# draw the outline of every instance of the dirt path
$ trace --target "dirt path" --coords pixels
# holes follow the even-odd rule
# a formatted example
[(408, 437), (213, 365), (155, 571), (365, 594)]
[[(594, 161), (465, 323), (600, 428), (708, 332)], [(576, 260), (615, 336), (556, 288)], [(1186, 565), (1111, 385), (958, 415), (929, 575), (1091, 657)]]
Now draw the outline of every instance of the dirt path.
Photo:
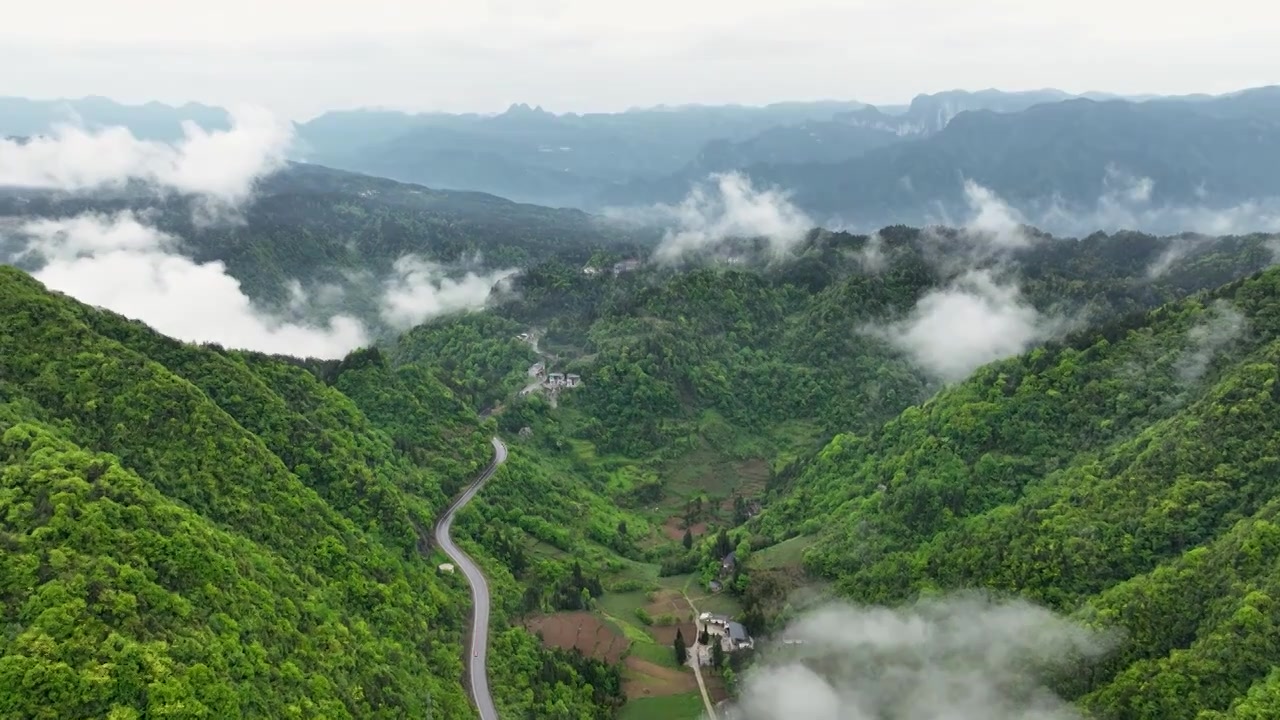
[[(690, 659), (709, 720), (718, 720), (715, 710), (710, 698), (701, 670), (700, 656), (702, 652), (695, 636), (695, 641), (693, 645), (695, 651), (690, 655)], [(682, 595), (689, 604), (696, 618), (700, 615), (699, 611), (687, 594), (682, 591)], [(695, 630), (698, 624), (695, 620)]]

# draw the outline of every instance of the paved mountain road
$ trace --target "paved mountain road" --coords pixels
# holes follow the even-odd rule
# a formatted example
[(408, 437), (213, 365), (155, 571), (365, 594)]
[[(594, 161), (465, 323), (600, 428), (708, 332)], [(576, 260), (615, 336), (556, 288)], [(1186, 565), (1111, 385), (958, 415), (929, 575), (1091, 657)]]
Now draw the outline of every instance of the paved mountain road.
[(498, 720), (498, 716), (489, 687), (487, 669), (487, 646), (490, 611), (490, 594), (487, 582), (478, 566), (452, 541), (449, 534), (455, 514), (473, 498), (507, 458), (507, 449), (500, 439), (496, 437), (491, 440), (494, 450), (494, 460), (449, 508), (434, 529), (435, 541), (465, 576), (470, 586), (473, 604), (473, 613), (468, 671), (471, 693), (481, 720)]

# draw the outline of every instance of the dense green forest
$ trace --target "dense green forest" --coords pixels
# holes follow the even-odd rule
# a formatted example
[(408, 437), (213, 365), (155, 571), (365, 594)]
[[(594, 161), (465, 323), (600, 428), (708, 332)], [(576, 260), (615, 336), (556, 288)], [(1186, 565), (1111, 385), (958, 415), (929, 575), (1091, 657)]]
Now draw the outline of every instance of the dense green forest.
[[(878, 239), (818, 233), (792, 261), (747, 267), (651, 268), (603, 279), (568, 263), (546, 262), (521, 275), (519, 300), (495, 309), (509, 326), (487, 316), (425, 325), (415, 331), (418, 346), (444, 349), (490, 325), (506, 335), (476, 348), (482, 360), (467, 367), (507, 366), (511, 375), (485, 371), (490, 379), (517, 388), (529, 349), (510, 334), (544, 327), (543, 352), (587, 380), (582, 390), (561, 395), (557, 409), (538, 397), (512, 401), (496, 419), (506, 437), (532, 427), (535, 464), (510, 468), (519, 484), (496, 482), (475, 509), (485, 522), (475, 536), (520, 582), (508, 601), (509, 612), (577, 609), (574, 561), (528, 553), (523, 538), (535, 537), (605, 578), (604, 589), (627, 589), (624, 561), (658, 562), (665, 572), (705, 574), (727, 550), (768, 555), (774, 545), (808, 545), (801, 570), (860, 602), (898, 604), (923, 594), (970, 587), (1019, 594), (1090, 623), (1132, 631), (1130, 642), (1066, 692), (1099, 717), (1196, 717), (1190, 709), (1229, 710), (1276, 660), (1266, 647), (1198, 677), (1211, 684), (1224, 673), (1240, 675), (1200, 702), (1178, 707), (1172, 667), (1214, 647), (1207, 639), (1253, 636), (1236, 625), (1267, 602), (1238, 574), (1196, 589), (1197, 614), (1178, 620), (1123, 591), (1197, 546), (1211, 548), (1228, 529), (1261, 511), (1269, 496), (1262, 484), (1276, 461), (1261, 438), (1248, 453), (1239, 444), (1268, 430), (1266, 408), (1247, 409), (1251, 388), (1271, 388), (1264, 317), (1275, 294), (1271, 276), (1227, 284), (1272, 262), (1264, 236), (1189, 243), (1164, 273), (1150, 272), (1178, 241), (1128, 233), (1073, 240), (1042, 239), (1018, 251), (988, 258), (966, 237), (890, 227)], [(980, 368), (968, 381), (946, 387), (885, 340), (849, 329), (900, 315), (961, 272), (938, 260), (949, 251), (975, 265), (1016, 273), (1024, 298), (1044, 313), (1073, 313), (1076, 329), (1027, 354)], [(732, 512), (714, 512), (711, 526), (733, 531), (696, 537), (689, 552), (669, 540), (653, 543), (681, 464), (709, 448), (723, 458), (763, 457), (773, 462), (760, 517), (749, 520), (738, 495)], [(750, 563), (733, 584), (754, 630), (765, 633), (788, 619), (787, 582), (810, 582), (787, 572), (752, 572)], [(865, 272), (858, 260), (875, 241), (886, 260), (878, 273)], [(1195, 583), (1198, 572), (1178, 569), (1172, 577)], [(615, 502), (621, 514), (594, 503), (599, 496)], [(1226, 378), (1234, 384), (1215, 395), (1208, 390)], [(468, 380), (440, 378), (465, 392)], [(1142, 599), (1164, 593), (1144, 586)], [(1181, 586), (1170, 597), (1193, 596)]]
[(818, 536), (803, 557), (809, 571), (833, 579), (840, 594), (863, 603), (895, 604), (922, 594), (976, 586), (1021, 595), (1100, 627), (1124, 630), (1122, 646), (1097, 666), (1082, 670), (1068, 691), (1099, 719), (1255, 717), (1275, 689), (1274, 667), (1280, 660), (1276, 597), (1280, 576), (1275, 473), (1280, 468), (1277, 373), (1280, 350), (1280, 269), (1269, 272), (1083, 331), (1019, 357), (997, 362), (869, 433), (837, 435), (818, 455), (778, 480), (771, 503), (749, 529), (773, 542), (798, 533)]
[[(707, 588), (730, 549), (739, 557), (723, 594), (754, 633), (765, 635), (791, 618), (790, 587), (804, 584), (864, 603), (899, 604), (922, 595), (973, 586), (1024, 596), (1087, 623), (1127, 630), (1125, 644), (1061, 689), (1098, 718), (1247, 717), (1277, 692), (1270, 630), (1274, 597), (1273, 391), (1278, 350), (1275, 271), (1237, 280), (1271, 264), (1270, 237), (1158, 238), (1131, 233), (1062, 240), (1026, 231), (1026, 243), (1001, 248), (972, 233), (892, 227), (872, 237), (813, 231), (789, 258), (771, 257), (745, 242), (743, 259), (609, 271), (628, 247), (584, 240), (528, 262), (505, 300), (485, 312), (441, 318), (338, 361), (278, 357), (175, 342), (125, 318), (49, 293), (20, 271), (0, 268), (0, 457), (5, 627), (0, 683), (24, 689), (5, 696), (0, 715), (470, 717), (461, 683), (467, 592), (461, 578), (437, 575), (427, 533), (446, 502), (488, 462), (492, 434), (507, 438), (512, 456), (455, 523), (457, 537), (485, 568), (494, 596), (491, 678), (500, 710), (517, 717), (610, 718), (623, 704), (631, 669), (570, 651), (549, 649), (522, 626), (531, 618), (568, 611), (615, 615), (623, 600), (675, 587)], [(1051, 339), (950, 383), (915, 360), (883, 330), (976, 270), (991, 275), (1041, 317), (1065, 318)], [(533, 362), (584, 377), (580, 389), (520, 395)]]
[[(468, 603), (465, 584), (436, 575), (434, 555), (422, 556), (421, 528), (429, 528), (448, 495), (488, 462), (490, 427), (431, 375), (391, 369), (376, 351), (322, 365), (177, 343), (122, 318), (49, 292), (18, 270), (0, 267), (0, 604), (5, 629), (0, 645), (0, 717), (469, 717), (474, 712), (462, 689), (462, 639)], [(542, 650), (524, 631), (512, 630), (505, 641), (512, 651), (495, 659), (494, 675), (523, 678), (498, 700), (511, 714), (547, 717), (594, 717), (617, 702), (605, 692), (580, 691), (607, 667), (582, 658)]]
[[(1216, 286), (1264, 266), (1272, 259), (1263, 236), (1220, 239), (1213, 243), (1186, 243), (1187, 255), (1157, 278), (1146, 278), (1147, 269), (1179, 241), (1131, 233), (1062, 240), (1045, 237), (1018, 251), (992, 257), (983, 240), (967, 234), (888, 227), (874, 238), (816, 231), (791, 259), (752, 265), (706, 265), (683, 271), (652, 268), (619, 277), (585, 275), (567, 262), (548, 262), (524, 272), (517, 280), (518, 299), (496, 308), (496, 313), (546, 329), (550, 352), (561, 345), (567, 370), (587, 372), (593, 381), (565, 400), (590, 418), (581, 434), (606, 449), (637, 457), (652, 452), (680, 453), (690, 438), (724, 424), (767, 441), (771, 428), (792, 419), (815, 423), (825, 433), (869, 430), (940, 387), (883, 337), (858, 329), (904, 316), (924, 295), (947, 286), (966, 270), (987, 269), (1016, 276), (1028, 306), (1073, 317), (1078, 324), (1094, 324)], [(872, 251), (880, 258), (878, 272), (866, 272), (862, 264)]]
[[(376, 326), (380, 323), (378, 300), (397, 259), (410, 255), (441, 264), (454, 276), (470, 271), (528, 266), (554, 256), (581, 264), (603, 247), (629, 257), (654, 244), (659, 232), (610, 223), (576, 210), (564, 210), (517, 203), (484, 193), (437, 190), (308, 164), (292, 164), (260, 181), (253, 200), (230, 222), (200, 222), (199, 198), (124, 189), (80, 195), (0, 188), (0, 215), (14, 218), (69, 217), (89, 212), (108, 214), (129, 210), (145, 214), (148, 224), (182, 239), (182, 252), (200, 263), (222, 262), (250, 298), (263, 307), (287, 309), (292, 283), (317, 296), (340, 289), (340, 309)], [(0, 235), (0, 259), (27, 267), (30, 257), (6, 258), (7, 236)]]

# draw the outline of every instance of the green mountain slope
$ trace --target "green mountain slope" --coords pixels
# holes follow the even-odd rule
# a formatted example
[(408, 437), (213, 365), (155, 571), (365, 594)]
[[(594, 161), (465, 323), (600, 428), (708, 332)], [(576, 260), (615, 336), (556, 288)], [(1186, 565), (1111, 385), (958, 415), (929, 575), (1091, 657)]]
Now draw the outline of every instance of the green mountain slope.
[[(1178, 241), (1130, 233), (1092, 236), (1081, 240), (1041, 239), (1005, 256), (982, 258), (990, 249), (967, 235), (896, 227), (883, 229), (876, 239), (842, 233), (813, 233), (787, 260), (694, 268), (679, 272), (650, 267), (617, 277), (585, 275), (570, 264), (549, 262), (527, 270), (516, 281), (519, 298), (494, 312), (545, 330), (549, 349), (563, 356), (566, 369), (591, 380), (562, 401), (590, 418), (579, 435), (609, 450), (637, 456), (657, 450), (676, 452), (708, 422), (765, 438), (783, 421), (811, 422), (821, 434), (869, 431), (940, 387), (879, 332), (867, 331), (908, 315), (924, 296), (949, 286), (969, 268), (989, 270), (1019, 289), (1022, 302), (1048, 317), (1056, 313), (1086, 323), (1101, 322), (1227, 282), (1271, 262), (1265, 236), (1223, 238), (1198, 246), (1160, 277), (1146, 278), (1147, 270)], [(865, 270), (861, 260), (874, 250), (881, 257), (878, 272)], [(435, 323), (414, 332), (428, 334)]]
[[(15, 268), (0, 268), (0, 547), (0, 689), (0, 717), (472, 717), (461, 682), (467, 590), (456, 578), (438, 576), (421, 538), (453, 491), (487, 462), (490, 428), (431, 375), (398, 376), (370, 352), (309, 370), (292, 361), (176, 343), (137, 324), (50, 293)], [(601, 703), (578, 678), (603, 671), (603, 666), (540, 650), (522, 630), (505, 641), (520, 652), (504, 660), (544, 668), (500, 699), (502, 707), (522, 715), (533, 705), (562, 708), (571, 717), (595, 717)]]
[[(289, 317), (297, 313), (289, 306), (294, 286), (310, 295), (312, 314), (348, 312), (377, 327), (385, 282), (395, 274), (395, 261), (410, 255), (445, 266), (453, 278), (465, 272), (530, 265), (555, 254), (582, 263), (598, 248), (610, 247), (627, 254), (654, 243), (658, 230), (624, 228), (576, 210), (564, 210), (517, 203), (484, 193), (439, 190), (297, 162), (259, 181), (253, 201), (242, 209), (244, 223), (198, 223), (201, 199), (125, 189), (75, 195), (0, 187), (0, 216), (16, 224), (36, 218), (67, 218), (90, 212), (108, 214), (129, 210), (144, 214), (147, 224), (181, 239), (181, 253), (200, 263), (221, 262), (255, 303)], [(24, 256), (19, 234), (0, 233), (0, 260), (33, 271), (36, 258)]]
[(1107, 627), (1122, 629), (1121, 648), (1068, 689), (1099, 718), (1196, 718), (1201, 711), (1248, 712), (1247, 693), (1275, 692), (1267, 673), (1280, 659), (1275, 629), (1280, 568), (1276, 561), (1279, 453), (1280, 271), (1272, 270), (1242, 282), (1078, 334), (1020, 357), (993, 364), (868, 434), (839, 436), (783, 486), (754, 529), (769, 536), (817, 532), (817, 542), (803, 555), (807, 569), (835, 580), (840, 594), (864, 602), (897, 602), (923, 593), (976, 586), (1018, 594)]

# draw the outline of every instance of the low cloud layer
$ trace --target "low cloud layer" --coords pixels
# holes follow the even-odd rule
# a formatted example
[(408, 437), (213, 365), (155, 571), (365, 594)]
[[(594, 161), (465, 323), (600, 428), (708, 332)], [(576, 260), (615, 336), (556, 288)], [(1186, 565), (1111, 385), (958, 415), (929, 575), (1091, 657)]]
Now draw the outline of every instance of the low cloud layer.
[(1248, 328), (1247, 319), (1227, 301), (1217, 300), (1207, 310), (1198, 323), (1188, 331), (1188, 347), (1177, 363), (1176, 368), (1179, 378), (1186, 384), (1195, 384), (1203, 377), (1212, 361), (1221, 351), (1244, 335)]
[(971, 214), (965, 225), (966, 231), (984, 240), (994, 249), (999, 250), (1023, 248), (1031, 244), (1032, 239), (1025, 231), (1026, 219), (1021, 213), (1006, 202), (990, 189), (971, 180), (966, 180), (964, 184), (965, 197)]
[(870, 235), (866, 243), (856, 255), (856, 259), (863, 271), (869, 274), (877, 274), (883, 271), (888, 265), (888, 260), (883, 237), (876, 231)]
[[(111, 215), (89, 213), (77, 217), (10, 222), (0, 245), (24, 265), (40, 268), (33, 274), (53, 289), (144, 322), (163, 333), (184, 340), (275, 353), (326, 358), (340, 357), (371, 340), (366, 325), (342, 309), (347, 288), (333, 283), (305, 289), (296, 279), (287, 285), (287, 305), (278, 311), (256, 307), (221, 262), (197, 263), (181, 253), (181, 241), (149, 225), (144, 214), (123, 213)], [(122, 127), (91, 131), (72, 125), (59, 126), (48, 137), (0, 141), (0, 185), (83, 192), (140, 183), (158, 193), (176, 192), (197, 197), (196, 221), (216, 217), (249, 201), (259, 179), (283, 166), (292, 128), (264, 111), (243, 108), (233, 114), (230, 130), (207, 132), (192, 124), (184, 125), (185, 138), (173, 144), (139, 140)], [(412, 256), (397, 261), (392, 276), (384, 281), (370, 279), (361, 286), (376, 289), (383, 321), (400, 330), (439, 315), (482, 306), (494, 285), (514, 271), (470, 272), (458, 278), (442, 266)]]
[(470, 271), (459, 277), (451, 275), (445, 266), (411, 255), (396, 260), (393, 276), (386, 281), (381, 310), (382, 319), (393, 327), (403, 330), (440, 315), (483, 307), (493, 289), (517, 272), (511, 269), (483, 272)]
[(1097, 231), (1110, 232), (1133, 230), (1156, 234), (1196, 233), (1215, 236), (1280, 231), (1280, 199), (1257, 199), (1222, 208), (1201, 204), (1174, 205), (1157, 203), (1155, 197), (1156, 184), (1151, 178), (1131, 174), (1112, 164), (1107, 168), (1103, 181), (1103, 190), (1092, 207), (1068, 206), (1057, 200), (1048, 203), (1032, 217), (1033, 225), (1058, 235), (1084, 236)]
[(142, 183), (160, 191), (172, 191), (199, 196), (225, 207), (235, 207), (248, 199), (257, 180), (282, 166), (292, 137), (292, 126), (260, 108), (241, 108), (232, 113), (232, 124), (229, 130), (208, 132), (189, 122), (184, 125), (184, 139), (174, 144), (140, 140), (122, 126), (90, 131), (71, 124), (58, 125), (49, 135), (22, 140), (0, 140), (0, 185), (70, 191), (84, 191), (121, 186), (132, 181)]
[(808, 614), (785, 631), (785, 637), (800, 644), (781, 645), (745, 676), (739, 704), (730, 716), (735, 720), (791, 720), (795, 718), (821, 718), (831, 720), (1078, 720), (1082, 715), (1047, 688), (1048, 680), (1106, 652), (1110, 645), (1109, 638), (1078, 626), (1042, 608), (1019, 601), (998, 603), (974, 595), (924, 601), (902, 610), (832, 606)]
[(708, 182), (696, 185), (679, 205), (660, 205), (645, 211), (610, 209), (605, 214), (616, 219), (645, 220), (671, 226), (653, 255), (659, 262), (673, 262), (683, 257), (719, 249), (727, 240), (764, 238), (773, 256), (782, 256), (792, 250), (815, 224), (809, 217), (792, 203), (786, 193), (776, 188), (756, 189), (747, 177), (737, 172), (710, 176)]
[(142, 321), (166, 335), (193, 342), (215, 342), (225, 346), (274, 353), (325, 358), (340, 357), (369, 340), (364, 324), (349, 315), (337, 314), (320, 323), (291, 322), (255, 307), (220, 261), (200, 264), (178, 253), (178, 240), (149, 226), (128, 212), (115, 215), (87, 214), (72, 218), (34, 220), (20, 227), (18, 233), (26, 239), (25, 258), (44, 263), (34, 276), (51, 288), (66, 293), (85, 303), (102, 307)]
[(946, 382), (962, 380), (978, 367), (998, 359), (1018, 354), (1061, 331), (1063, 320), (1044, 316), (1022, 297), (1016, 284), (1000, 281), (990, 270), (970, 270), (943, 288), (933, 290), (922, 297), (907, 317), (886, 327), (869, 330), (905, 351), (919, 366)]

